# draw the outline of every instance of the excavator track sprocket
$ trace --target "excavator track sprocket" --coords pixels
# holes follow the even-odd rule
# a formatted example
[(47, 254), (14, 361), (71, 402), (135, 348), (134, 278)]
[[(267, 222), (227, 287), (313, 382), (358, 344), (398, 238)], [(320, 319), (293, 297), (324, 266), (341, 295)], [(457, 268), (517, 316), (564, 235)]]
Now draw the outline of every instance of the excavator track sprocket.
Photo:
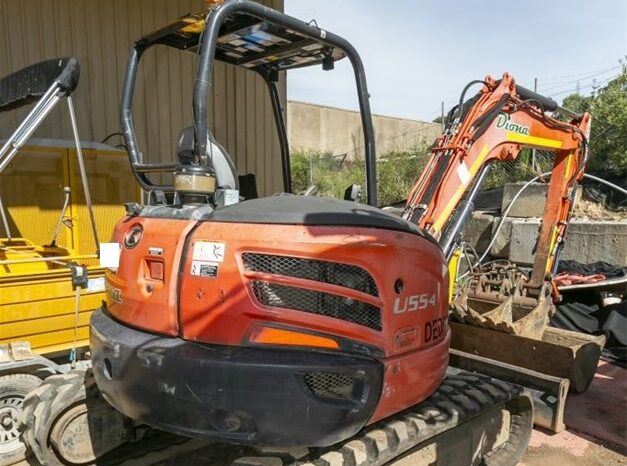
[(289, 449), (276, 452), (269, 451), (260, 456), (242, 457), (233, 462), (232, 466), (381, 466), (405, 456), (411, 457), (406, 464), (418, 465), (462, 465), (515, 466), (524, 454), (531, 435), (533, 419), (532, 399), (520, 387), (481, 374), (450, 368), (447, 377), (435, 393), (427, 400), (394, 416), (366, 428), (353, 438), (327, 449), (310, 449), (308, 453), (291, 454)]
[(41, 386), (29, 394), (24, 400), (21, 424), (21, 429), (24, 440), (40, 463), (47, 466), (92, 464), (106, 453), (134, 438), (134, 428), (131, 421), (113, 408), (102, 398), (96, 384), (91, 370), (74, 370), (68, 373), (48, 377)]

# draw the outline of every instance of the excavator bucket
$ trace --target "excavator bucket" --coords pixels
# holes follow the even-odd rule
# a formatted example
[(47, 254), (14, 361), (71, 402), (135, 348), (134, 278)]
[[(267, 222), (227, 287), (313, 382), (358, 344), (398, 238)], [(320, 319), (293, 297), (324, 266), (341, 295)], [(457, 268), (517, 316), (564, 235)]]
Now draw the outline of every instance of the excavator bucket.
[[(533, 392), (538, 389), (535, 378), (539, 378), (545, 382), (545, 376), (557, 378), (559, 387), (569, 386), (576, 392), (585, 391), (593, 379), (605, 340), (604, 336), (591, 336), (549, 327), (549, 319), (555, 312), (550, 283), (543, 283), (536, 298), (525, 285), (527, 277), (513, 264), (492, 264), (480, 271), (471, 272), (469, 278), (453, 298), (450, 311), (452, 335), (451, 348), (476, 358), (487, 358), (489, 365), (482, 364), (482, 371), (488, 373), (498, 366), (498, 372), (491, 374), (503, 378), (502, 365), (507, 367), (506, 380), (522, 384)], [(542, 385), (538, 393), (551, 395), (559, 401), (551, 406), (546, 405), (543, 413), (535, 418), (537, 424), (555, 431), (563, 430), (563, 413), (567, 389), (560, 388), (549, 393)], [(536, 373), (533, 380), (529, 380), (528, 371)], [(537, 401), (542, 403), (546, 396), (538, 396)]]
[(473, 292), (465, 288), (452, 302), (452, 312), (454, 317), (463, 322), (533, 339), (541, 339), (548, 324), (550, 315), (554, 313), (555, 309), (550, 299), (543, 293), (539, 299), (509, 296), (502, 299), (496, 294), (485, 292)]
[(532, 339), (541, 339), (544, 332), (548, 325), (549, 318), (556, 311), (551, 298), (551, 288), (547, 283), (541, 287), (537, 296), (531, 295), (525, 286), (526, 276), (513, 264), (493, 264), (487, 269), (470, 273), (470, 277), (456, 294), (451, 304), (452, 317), (458, 321)]

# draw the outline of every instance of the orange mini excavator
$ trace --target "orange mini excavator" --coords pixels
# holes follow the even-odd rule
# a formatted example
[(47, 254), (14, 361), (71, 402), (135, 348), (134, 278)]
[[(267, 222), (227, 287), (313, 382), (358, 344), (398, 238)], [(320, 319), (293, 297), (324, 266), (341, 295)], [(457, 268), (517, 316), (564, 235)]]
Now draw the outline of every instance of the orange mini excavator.
[[(256, 446), (285, 447), (315, 447), (304, 460), (317, 464), (380, 465), (417, 446), (441, 442), (436, 451), (441, 464), (515, 464), (525, 450), (531, 431), (531, 401), (521, 388), (483, 375), (448, 367), (450, 335), (447, 261), (467, 213), (462, 194), (469, 203), (491, 161), (515, 159), (522, 145), (555, 149), (559, 155), (554, 172), (559, 182), (550, 189), (565, 196), (582, 172), (590, 116), (575, 117), (572, 123), (562, 123), (545, 113), (557, 109), (553, 102), (515, 85), (508, 74), (499, 82), (487, 78), (478, 95), (460, 104), (408, 202), (405, 219), (377, 209), (374, 140), (365, 76), (360, 57), (350, 43), (335, 34), (253, 2), (228, 0), (202, 14), (188, 16), (139, 40), (131, 52), (123, 94), (121, 117), (132, 169), (141, 187), (150, 194), (151, 205), (128, 204), (126, 216), (118, 223), (111, 240), (120, 244), (119, 267), (107, 271), (107, 301), (91, 320), (92, 375), (71, 374), (54, 378), (25, 401), (25, 438), (41, 462), (86, 464), (133, 436), (134, 426), (145, 425), (176, 433)], [(325, 69), (347, 56), (355, 73), (365, 144), (367, 204), (291, 194), (289, 151), (276, 82), (279, 71), (319, 64)], [(215, 59), (259, 73), (268, 86), (280, 141), (285, 193), (257, 199), (241, 199), (237, 174), (227, 152), (212, 138), (207, 125), (207, 102)], [(132, 96), (140, 57), (156, 44), (199, 53), (193, 100), (194, 127), (182, 131), (175, 164), (143, 164), (131, 121)], [(547, 254), (554, 255), (570, 203), (564, 198), (548, 219)], [(151, 173), (173, 172), (172, 185), (153, 184)], [(76, 440), (88, 430), (89, 442)], [(471, 446), (459, 449), (460, 440)]]

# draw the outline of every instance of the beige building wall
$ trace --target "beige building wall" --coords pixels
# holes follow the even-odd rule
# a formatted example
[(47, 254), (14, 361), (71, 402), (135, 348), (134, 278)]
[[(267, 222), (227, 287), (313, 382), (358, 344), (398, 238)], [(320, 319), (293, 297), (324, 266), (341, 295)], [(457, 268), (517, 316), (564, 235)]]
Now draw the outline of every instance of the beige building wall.
[[(349, 158), (363, 158), (363, 132), (359, 112), (331, 107), (295, 101), (288, 101), (288, 134), (291, 150), (311, 150), (330, 153), (336, 155), (348, 154)], [(419, 144), (432, 143), (441, 132), (441, 125), (439, 124), (380, 115), (373, 115), (377, 156), (383, 156), (392, 151), (409, 149)]]
[[(0, 77), (40, 60), (63, 56), (76, 56), (81, 64), (81, 79), (74, 97), (82, 140), (100, 141), (109, 135), (120, 131), (118, 108), (128, 55), (133, 42), (145, 34), (187, 13), (201, 10), (204, 6), (204, 0), (0, 0)], [(256, 173), (259, 193), (282, 191), (280, 151), (266, 85), (255, 73), (218, 63), (215, 70), (211, 117), (214, 135), (227, 149), (233, 158), (240, 174)], [(140, 146), (149, 162), (173, 160), (179, 130), (192, 124), (192, 92), (195, 73), (195, 58), (194, 54), (156, 47), (147, 52), (140, 65), (134, 104), (134, 122)], [(65, 106), (59, 106), (36, 133), (34, 137), (71, 138)], [(0, 138), (8, 136), (29, 109), (22, 109), (0, 115)], [(262, 0), (266, 4), (283, 11), (283, 0)], [(280, 88), (284, 102), (286, 94), (285, 77), (281, 77)], [(108, 142), (113, 145), (123, 143), (122, 137), (114, 137)]]

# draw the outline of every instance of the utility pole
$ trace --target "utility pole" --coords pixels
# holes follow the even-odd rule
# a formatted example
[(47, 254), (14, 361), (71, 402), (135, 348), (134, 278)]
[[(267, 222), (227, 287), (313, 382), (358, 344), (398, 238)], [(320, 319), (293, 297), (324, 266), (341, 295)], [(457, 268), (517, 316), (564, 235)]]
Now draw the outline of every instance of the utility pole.
[(444, 101), (441, 101), (441, 120), (442, 130), (443, 132), (445, 128), (444, 115)]
[[(535, 173), (536, 167), (536, 148), (532, 149), (531, 158), (531, 167), (533, 172)], [(538, 77), (534, 78), (534, 92), (536, 92), (537, 93)]]

